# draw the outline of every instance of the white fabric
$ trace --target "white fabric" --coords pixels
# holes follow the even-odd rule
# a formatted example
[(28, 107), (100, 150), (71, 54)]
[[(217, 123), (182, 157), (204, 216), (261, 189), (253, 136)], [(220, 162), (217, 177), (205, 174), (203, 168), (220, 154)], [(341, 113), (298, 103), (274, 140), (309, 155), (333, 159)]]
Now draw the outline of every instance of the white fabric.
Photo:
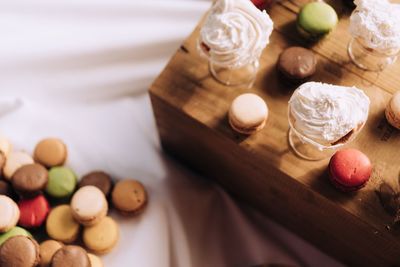
[(185, 37), (189, 34), (210, 3), (206, 1), (162, 0), (143, 1), (127, 0), (0, 0), (0, 30), (2, 34), (0, 44), (0, 127), (3, 134), (11, 138), (17, 148), (32, 151), (35, 143), (46, 136), (58, 136), (67, 142), (70, 154), (68, 164), (80, 175), (95, 169), (101, 169), (110, 173), (116, 178), (137, 178), (147, 186), (150, 196), (148, 209), (141, 216), (134, 218), (124, 218), (112, 213), (121, 226), (121, 238), (117, 247), (109, 254), (103, 257), (106, 266), (144, 266), (149, 267), (178, 266), (249, 266), (262, 263), (283, 263), (306, 266), (340, 266), (336, 262), (252, 209), (234, 201), (221, 189), (212, 182), (200, 178), (172, 160), (161, 151), (148, 97), (146, 90)]

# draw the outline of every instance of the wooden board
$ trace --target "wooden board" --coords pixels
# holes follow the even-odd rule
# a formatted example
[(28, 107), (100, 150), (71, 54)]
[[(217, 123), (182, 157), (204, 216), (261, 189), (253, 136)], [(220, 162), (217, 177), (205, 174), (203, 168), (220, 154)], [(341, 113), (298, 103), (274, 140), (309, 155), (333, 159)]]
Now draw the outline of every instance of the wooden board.
[[(270, 44), (262, 54), (261, 67), (254, 86), (250, 89), (232, 88), (221, 85), (210, 76), (207, 61), (199, 56), (196, 49), (198, 27), (178, 50), (164, 70), (151, 87), (150, 96), (162, 144), (165, 149), (192, 167), (222, 184), (226, 189), (324, 250), (344, 262), (353, 266), (387, 266), (400, 265), (400, 231), (389, 227), (393, 219), (382, 208), (375, 192), (381, 182), (385, 181), (398, 188), (397, 182), (400, 170), (400, 133), (388, 124), (384, 117), (384, 109), (393, 92), (400, 88), (400, 62), (395, 64), (379, 74), (359, 70), (350, 63), (345, 48), (350, 37), (347, 32), (349, 12), (339, 5), (335, 4), (341, 19), (337, 29), (318, 44), (310, 44), (301, 39), (295, 31), (296, 11), (304, 1), (283, 1), (273, 6), (269, 12), (275, 24)], [(328, 159), (316, 162), (305, 161), (295, 156), (288, 145), (287, 138), (288, 127), (287, 114), (287, 102), (293, 90), (280, 80), (276, 67), (277, 58), (285, 47), (298, 44), (309, 47), (315, 51), (319, 60), (317, 72), (313, 80), (362, 88), (372, 100), (369, 119), (364, 129), (350, 146), (360, 149), (369, 156), (374, 165), (372, 178), (365, 188), (354, 194), (342, 194), (330, 185), (326, 171)], [(237, 95), (248, 91), (256, 93), (265, 99), (270, 109), (270, 115), (266, 127), (258, 134), (248, 137), (236, 134), (229, 126), (226, 115), (231, 102)]]

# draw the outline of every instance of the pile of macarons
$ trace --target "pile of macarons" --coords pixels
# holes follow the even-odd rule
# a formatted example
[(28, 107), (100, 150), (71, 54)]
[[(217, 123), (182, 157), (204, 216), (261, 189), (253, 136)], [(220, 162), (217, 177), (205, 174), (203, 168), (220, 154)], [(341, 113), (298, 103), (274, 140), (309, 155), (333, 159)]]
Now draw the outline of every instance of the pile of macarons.
[[(47, 138), (41, 141), (36, 145), (32, 156), (23, 151), (15, 151), (10, 141), (6, 138), (0, 136), (0, 267), (19, 266), (23, 267), (44, 266), (58, 266), (69, 267), (104, 266), (101, 260), (98, 256), (109, 252), (114, 248), (119, 239), (119, 227), (115, 220), (108, 215), (110, 206), (114, 207), (118, 212), (124, 215), (136, 215), (143, 211), (147, 203), (147, 195), (145, 187), (138, 181), (129, 179), (121, 180), (114, 184), (110, 175), (102, 171), (93, 171), (78, 179), (74, 171), (65, 165), (68, 154), (67, 147), (63, 141), (57, 138)], [(37, 240), (43, 241), (40, 245)]]

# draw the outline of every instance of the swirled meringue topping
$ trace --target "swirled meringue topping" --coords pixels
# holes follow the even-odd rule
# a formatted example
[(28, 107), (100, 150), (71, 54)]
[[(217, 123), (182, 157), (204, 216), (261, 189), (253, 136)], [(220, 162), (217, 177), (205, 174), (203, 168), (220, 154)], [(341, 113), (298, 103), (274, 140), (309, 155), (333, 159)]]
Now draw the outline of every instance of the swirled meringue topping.
[(200, 32), (200, 40), (207, 48), (210, 59), (214, 64), (229, 68), (239, 68), (246, 65), (259, 58), (262, 51), (269, 42), (269, 38), (273, 29), (273, 23), (269, 16), (264, 10), (263, 12), (256, 8), (250, 0), (217, 0), (214, 4)]
[(316, 82), (309, 82), (301, 85), (293, 94), (289, 101), (289, 118), (291, 126), (300, 134), (320, 145), (325, 146), (330, 146), (353, 131), (360, 129), (365, 123), (368, 116), (370, 100), (366, 94), (361, 90), (354, 87), (347, 87), (327, 84)]
[(398, 52), (400, 48), (400, 10), (397, 4), (393, 4), (386, 0), (354, 0), (357, 7), (350, 17), (350, 32), (353, 37), (358, 38), (369, 48), (376, 50), (379, 52), (389, 54)]

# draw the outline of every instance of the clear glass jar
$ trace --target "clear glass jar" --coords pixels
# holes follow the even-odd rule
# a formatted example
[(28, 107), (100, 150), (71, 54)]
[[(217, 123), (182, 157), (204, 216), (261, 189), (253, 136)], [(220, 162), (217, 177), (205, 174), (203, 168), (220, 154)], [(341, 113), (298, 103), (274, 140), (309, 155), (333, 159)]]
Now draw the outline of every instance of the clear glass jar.
[(347, 135), (342, 138), (341, 142), (333, 145), (323, 145), (316, 142), (307, 137), (296, 130), (291, 121), (290, 116), (290, 108), (288, 108), (289, 115), (288, 117), (289, 125), (288, 138), (288, 142), (291, 148), (292, 148), (296, 155), (304, 159), (312, 161), (322, 160), (332, 156), (338, 149), (346, 145), (355, 139), (366, 123), (360, 125), (355, 129)]
[(394, 63), (397, 59), (398, 54), (400, 50), (391, 50), (384, 53), (370, 48), (361, 40), (353, 37), (350, 41), (348, 45), (348, 52), (349, 56), (354, 64), (358, 67), (364, 70), (370, 71), (374, 71), (378, 72), (383, 70), (389, 65)]
[(260, 66), (259, 62), (259, 58), (256, 58), (248, 64), (243, 66), (235, 67), (228, 67), (219, 65), (213, 61), (208, 52), (206, 48), (199, 38), (197, 45), (197, 49), (200, 55), (208, 60), (209, 71), (213, 78), (217, 81), (225, 85), (230, 86), (236, 87), (238, 86), (246, 88), (251, 88), (253, 85)]

